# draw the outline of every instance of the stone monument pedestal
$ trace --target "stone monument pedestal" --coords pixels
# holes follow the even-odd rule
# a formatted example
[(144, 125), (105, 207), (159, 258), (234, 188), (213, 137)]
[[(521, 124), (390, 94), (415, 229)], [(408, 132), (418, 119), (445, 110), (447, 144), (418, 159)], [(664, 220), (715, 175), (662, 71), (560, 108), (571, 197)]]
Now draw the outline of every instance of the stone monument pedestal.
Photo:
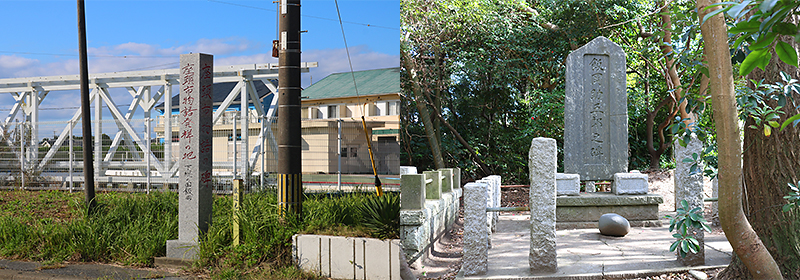
[(190, 241), (188, 242), (179, 240), (167, 240), (166, 245), (166, 257), (168, 258), (181, 259), (192, 260), (196, 259), (199, 247), (199, 243)]
[(556, 218), (556, 227), (560, 230), (565, 229), (596, 228), (601, 215), (607, 213), (615, 213), (627, 219), (632, 227), (658, 227), (663, 226), (658, 215), (658, 205), (663, 203), (663, 197), (656, 194), (632, 195), (615, 195), (612, 193), (581, 193), (577, 196), (557, 196)]

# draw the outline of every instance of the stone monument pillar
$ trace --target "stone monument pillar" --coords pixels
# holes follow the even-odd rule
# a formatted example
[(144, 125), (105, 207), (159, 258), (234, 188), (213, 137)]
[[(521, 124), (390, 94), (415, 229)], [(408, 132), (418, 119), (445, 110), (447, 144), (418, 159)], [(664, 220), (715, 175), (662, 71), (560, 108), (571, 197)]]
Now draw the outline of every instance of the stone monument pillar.
[(601, 36), (572, 52), (567, 56), (564, 141), (564, 173), (579, 174), (581, 179), (587, 181), (612, 180), (613, 174), (627, 172), (628, 158), (628, 128), (626, 80), (626, 63), (625, 54), (620, 46)]
[[(674, 174), (674, 180), (676, 211), (680, 206), (680, 201), (685, 200), (688, 202), (689, 210), (697, 207), (704, 208), (703, 193), (703, 177), (702, 173), (703, 167), (702, 163), (698, 163), (697, 172), (691, 175), (691, 167), (695, 162), (682, 162), (686, 158), (693, 158), (692, 154), (696, 153), (699, 157), (703, 148), (703, 144), (693, 133), (691, 139), (685, 147), (681, 146), (676, 138), (674, 145), (674, 151), (676, 166)], [(704, 247), (704, 231), (701, 229), (695, 231), (692, 235), (700, 242), (700, 250), (696, 253), (687, 253), (686, 258), (677, 257), (684, 265), (697, 266), (705, 264)]]
[(488, 267), (488, 251), (489, 235), (488, 222), (486, 216), (486, 208), (488, 197), (487, 193), (489, 185), (485, 183), (468, 183), (463, 187), (464, 191), (464, 222), (463, 245), (462, 270), (465, 276), (486, 274)]
[(179, 211), (178, 240), (167, 240), (167, 258), (196, 259), (198, 244), (202, 235), (206, 233), (211, 223), (212, 206), (212, 140), (213, 92), (213, 55), (199, 54), (185, 54), (180, 56), (180, 111), (178, 118), (180, 125), (179, 137), (180, 141), (179, 196)]
[(529, 201), (530, 211), (531, 232), (529, 261), (531, 273), (551, 273), (557, 271), (556, 232), (556, 182), (557, 152), (555, 139), (538, 137), (533, 139), (529, 153), (530, 195)]

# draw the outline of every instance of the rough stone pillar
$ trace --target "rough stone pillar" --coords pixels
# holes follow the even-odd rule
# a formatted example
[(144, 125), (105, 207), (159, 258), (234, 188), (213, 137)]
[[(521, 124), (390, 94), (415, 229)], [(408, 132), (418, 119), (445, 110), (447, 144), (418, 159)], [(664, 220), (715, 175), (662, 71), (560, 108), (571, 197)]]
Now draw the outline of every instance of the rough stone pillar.
[(530, 206), (531, 234), (529, 260), (531, 273), (551, 273), (557, 271), (556, 232), (556, 180), (557, 154), (556, 143), (555, 139), (538, 137), (533, 139), (529, 153), (530, 195)]
[[(698, 162), (698, 166), (695, 174), (690, 174), (691, 167), (695, 162), (683, 162), (685, 158), (693, 158), (693, 153), (697, 154), (699, 158), (703, 148), (703, 144), (697, 139), (696, 135), (693, 134), (686, 147), (681, 146), (676, 139), (674, 146), (674, 152), (676, 164), (674, 177), (675, 183), (675, 197), (676, 209), (680, 207), (680, 201), (686, 200), (689, 206), (689, 210), (697, 207), (704, 208), (703, 197), (703, 179), (702, 172), (703, 168), (702, 163)], [(677, 257), (684, 265), (697, 266), (705, 264), (704, 247), (704, 231), (701, 229), (694, 231), (693, 236), (700, 242), (700, 250), (696, 253), (687, 253), (686, 258)]]
[(489, 234), (487, 225), (486, 212), (488, 184), (482, 183), (469, 183), (464, 186), (464, 222), (463, 245), (462, 270), (465, 276), (485, 274), (488, 268), (488, 250)]
[(194, 259), (197, 253), (197, 246), (201, 236), (207, 231), (211, 223), (212, 207), (212, 126), (213, 80), (213, 55), (199, 54), (185, 54), (180, 56), (180, 111), (179, 115), (180, 129), (179, 137), (180, 139), (179, 204), (178, 240), (167, 240), (167, 257), (171, 258)]

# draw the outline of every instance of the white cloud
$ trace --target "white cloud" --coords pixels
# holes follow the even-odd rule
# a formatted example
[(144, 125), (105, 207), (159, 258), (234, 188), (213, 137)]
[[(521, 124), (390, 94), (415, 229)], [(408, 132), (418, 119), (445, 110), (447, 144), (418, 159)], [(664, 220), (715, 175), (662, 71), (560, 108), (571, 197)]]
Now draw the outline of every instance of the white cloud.
[[(310, 50), (302, 54), (302, 61), (315, 61), (319, 62), (319, 67), (310, 69), (310, 74), (315, 82), (333, 73), (350, 72), (350, 67), (348, 60), (346, 50), (343, 48), (339, 49)], [(395, 55), (373, 52), (366, 46), (356, 46), (350, 48), (350, 54), (354, 71), (395, 67), (399, 67), (400, 62), (400, 58), (399, 54)], [(302, 87), (308, 86), (305, 80)]]
[[(260, 47), (243, 39), (203, 39), (187, 45), (165, 48), (155, 45), (132, 42), (112, 46), (90, 49), (89, 74), (111, 72), (178, 68), (180, 53), (201, 52), (215, 54), (215, 65), (222, 66), (261, 63), (278, 63), (277, 59), (272, 57), (270, 52), (244, 55), (235, 54)], [(1, 55), (0, 60), (0, 79), (9, 78), (63, 75), (77, 75), (79, 64), (77, 57), (72, 56), (50, 62), (43, 62), (39, 60), (12, 55)], [(319, 67), (310, 69), (310, 73), (306, 73), (301, 80), (301, 87), (308, 87), (311, 83), (311, 78), (315, 82), (333, 73), (346, 72), (350, 70), (345, 49), (338, 49), (305, 50), (302, 55), (302, 62), (318, 62)], [(394, 67), (398, 67), (400, 62), (399, 54), (394, 55), (375, 52), (363, 45), (349, 48), (354, 71)], [(49, 94), (42, 104), (43, 108), (75, 107), (80, 105), (78, 91), (57, 91)], [(41, 121), (66, 120), (74, 113), (75, 109), (67, 110), (52, 110), (43, 115)], [(130, 104), (130, 96), (122, 89), (121, 92), (112, 92), (112, 96), (117, 104)], [(0, 115), (8, 114), (1, 109), (9, 107), (14, 102), (3, 97), (0, 111)], [(4, 97), (8, 97), (8, 93), (0, 93)], [(126, 108), (120, 108), (125, 114)]]

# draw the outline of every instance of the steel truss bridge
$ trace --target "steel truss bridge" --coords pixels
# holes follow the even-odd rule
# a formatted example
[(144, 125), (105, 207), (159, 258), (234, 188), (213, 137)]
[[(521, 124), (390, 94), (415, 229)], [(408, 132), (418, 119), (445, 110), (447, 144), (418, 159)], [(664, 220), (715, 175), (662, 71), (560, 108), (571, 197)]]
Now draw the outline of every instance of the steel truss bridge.
[[(180, 163), (173, 156), (173, 139), (169, 133), (176, 124), (173, 117), (160, 117), (165, 133), (163, 151), (152, 151), (151, 121), (155, 107), (162, 102), (164, 115), (176, 116), (170, 113), (180, 104), (172, 104), (173, 85), (179, 85), (179, 69), (170, 69), (92, 74), (89, 79), (90, 99), (93, 104), (94, 164), (97, 184), (109, 183), (124, 184), (146, 184), (149, 191), (151, 184), (174, 184), (178, 182), (177, 172)], [(53, 178), (60, 178), (62, 186), (72, 187), (72, 181), (78, 182), (83, 181), (82, 175), (74, 177), (75, 169), (82, 169), (81, 161), (73, 160), (80, 143), (73, 143), (73, 130), (80, 125), (82, 116), (80, 108), (72, 108), (75, 112), (66, 122), (59, 122), (60, 127), (49, 127), (55, 132), (46, 154), (40, 146), (43, 122), (39, 121), (42, 116), (40, 106), (47, 96), (55, 96), (54, 92), (80, 89), (79, 75), (57, 76), (0, 79), (0, 94), (9, 93), (15, 101), (8, 114), (0, 124), (0, 147), (5, 153), (0, 164), (0, 174), (9, 174), (7, 180), (14, 177), (15, 171)], [(229, 170), (230, 176), (252, 175), (257, 161), (262, 157), (260, 170), (262, 186), (264, 181), (267, 152), (275, 154), (269, 158), (276, 159), (277, 148), (271, 126), (275, 118), (278, 88), (270, 81), (278, 79), (278, 64), (249, 64), (214, 67), (214, 83), (236, 82), (235, 86), (215, 111), (212, 119), (215, 126), (227, 121), (239, 132), (234, 134), (247, 135), (254, 120), (261, 123), (256, 146), (250, 151), (248, 137), (241, 137), (232, 160), (214, 162), (214, 170)], [(130, 96), (127, 111), (120, 111), (115, 100), (109, 90), (116, 88), (126, 89)], [(258, 80), (262, 80), (273, 96), (268, 107), (262, 106), (253, 82)], [(111, 144), (103, 145), (103, 124), (111, 124)], [(308, 72), (309, 68), (317, 67), (316, 61), (301, 64), (301, 72)], [(109, 175), (108, 170), (130, 170), (116, 176)], [(113, 120), (103, 120), (103, 107), (107, 109)], [(62, 147), (69, 147), (69, 156), (64, 159)], [(133, 118), (139, 109), (145, 119)], [(25, 125), (21, 126), (15, 119), (23, 117)], [(142, 123), (145, 127), (142, 135), (137, 130)], [(237, 105), (241, 106), (237, 112), (228, 111)], [(15, 178), (24, 181), (27, 176), (23, 175)], [(246, 102), (233, 101), (238, 97)], [(231, 114), (240, 114), (231, 120)], [(235, 122), (241, 122), (237, 129)], [(123, 150), (125, 156), (120, 160)], [(254, 110), (248, 107), (252, 103)], [(255, 110), (255, 118), (251, 115)]]

